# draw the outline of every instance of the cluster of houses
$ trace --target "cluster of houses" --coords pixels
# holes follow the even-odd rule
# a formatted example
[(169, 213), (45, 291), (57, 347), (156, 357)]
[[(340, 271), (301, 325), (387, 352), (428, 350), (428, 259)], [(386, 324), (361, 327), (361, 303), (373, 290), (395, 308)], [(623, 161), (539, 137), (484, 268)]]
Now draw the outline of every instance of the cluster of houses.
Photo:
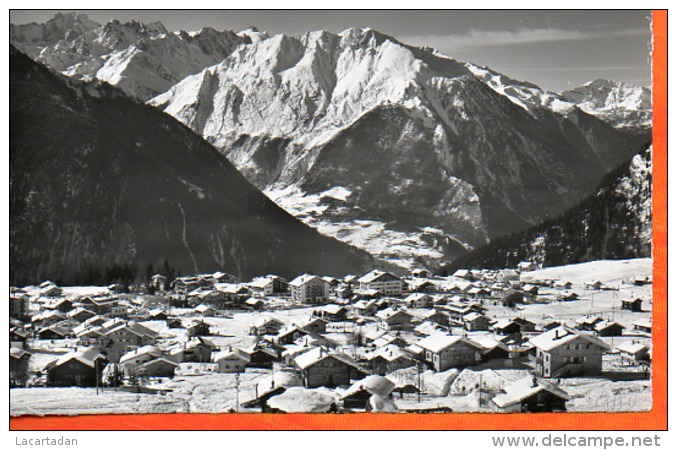
[[(403, 369), (445, 371), (455, 368), (525, 368), (533, 374), (495, 392), (489, 406), (499, 411), (565, 411), (569, 395), (553, 381), (563, 377), (598, 376), (603, 372), (602, 357), (613, 349), (601, 338), (624, 335), (624, 325), (592, 314), (568, 323), (555, 322), (535, 323), (521, 316), (516, 308), (512, 317), (496, 320), (488, 315), (488, 306), (512, 307), (539, 295), (553, 295), (552, 299), (575, 301), (578, 295), (568, 281), (528, 279), (520, 276), (531, 269), (526, 263), (519, 270), (481, 271), (459, 270), (451, 277), (435, 277), (423, 268), (412, 271), (406, 278), (378, 269), (364, 275), (335, 278), (304, 274), (288, 282), (274, 275), (256, 278), (248, 283), (238, 283), (231, 275), (220, 273), (177, 278), (169, 285), (163, 275), (153, 275), (152, 282), (161, 294), (146, 298), (114, 293), (91, 296), (64, 296), (60, 288), (49, 281), (30, 292), (13, 288), (10, 293), (10, 379), (13, 386), (26, 386), (32, 342), (66, 340), (75, 345), (42, 368), (46, 386), (94, 386), (106, 382), (135, 382), (151, 377), (172, 377), (183, 362), (212, 363), (215, 372), (228, 374), (245, 372), (249, 368), (274, 370), (270, 380), (258, 384), (255, 398), (242, 405), (269, 411), (293, 412), (302, 397), (311, 395), (318, 410), (358, 409), (380, 411), (395, 411), (393, 396), (421, 392), (421, 386), (388, 378), (392, 373)], [(291, 323), (271, 313), (253, 315), (248, 333), (253, 345), (230, 345), (221, 349), (210, 340), (209, 318), (226, 314), (230, 308), (266, 310), (270, 299), (285, 298), (289, 304), (311, 306), (312, 313)], [(145, 321), (165, 321), (168, 328), (185, 328), (185, 340), (168, 345)], [(630, 362), (650, 361), (650, 349), (638, 342), (625, 342), (613, 351), (621, 352)], [(180, 299), (192, 313), (181, 317), (169, 315), (171, 299)], [(619, 309), (642, 312), (641, 299), (620, 300)], [(348, 342), (342, 342), (335, 337), (336, 323), (350, 324)], [(651, 320), (638, 319), (632, 332), (651, 334)], [(317, 390), (340, 388), (340, 396)], [(611, 287), (594, 283), (585, 289), (605, 289)]]

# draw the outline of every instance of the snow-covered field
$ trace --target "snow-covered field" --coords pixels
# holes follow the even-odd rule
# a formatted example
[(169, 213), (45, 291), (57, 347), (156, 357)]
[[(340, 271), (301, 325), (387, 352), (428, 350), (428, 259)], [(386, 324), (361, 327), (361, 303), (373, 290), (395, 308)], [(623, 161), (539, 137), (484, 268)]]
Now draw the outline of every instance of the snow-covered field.
[[(98, 395), (95, 388), (38, 388), (12, 389), (10, 395), (10, 416), (29, 415), (38, 415), (115, 414), (193, 412), (210, 413), (236, 411), (238, 391), (236, 385), (235, 374), (226, 374), (210, 373), (205, 371), (203, 375), (183, 376), (175, 376), (174, 379), (150, 386), (162, 391), (158, 394), (125, 392), (111, 388), (100, 389)], [(240, 403), (255, 397), (255, 386), (262, 376), (271, 373), (265, 370), (251, 369), (240, 375), (240, 386), (239, 399)]]
[(406, 232), (390, 229), (386, 223), (374, 220), (338, 220), (323, 216), (330, 207), (322, 200), (326, 198), (344, 202), (350, 197), (351, 191), (340, 185), (319, 194), (307, 194), (294, 187), (282, 189), (268, 189), (263, 192), (285, 210), (308, 225), (315, 228), (324, 235), (329, 236), (378, 256), (404, 268), (411, 269), (416, 265), (415, 257), (438, 260), (445, 255), (432, 243), (444, 240), (445, 236), (442, 230), (429, 227), (413, 232)]
[[(538, 323), (550, 320), (570, 322), (583, 315), (595, 314), (605, 319), (614, 320), (626, 326), (625, 333), (632, 334), (633, 323), (640, 319), (650, 319), (652, 315), (652, 284), (640, 286), (629, 283), (630, 279), (636, 276), (652, 276), (652, 262), (650, 258), (632, 260), (600, 261), (548, 268), (523, 274), (521, 279), (549, 279), (569, 281), (573, 284), (571, 291), (578, 293), (582, 297), (578, 300), (536, 304), (520, 305), (517, 312), (500, 306), (488, 304), (488, 315), (496, 318), (511, 317), (517, 315)], [(620, 309), (621, 299), (634, 299), (643, 298), (642, 312), (632, 312)], [(597, 290), (585, 289), (585, 282), (596, 280), (614, 287), (619, 290)]]

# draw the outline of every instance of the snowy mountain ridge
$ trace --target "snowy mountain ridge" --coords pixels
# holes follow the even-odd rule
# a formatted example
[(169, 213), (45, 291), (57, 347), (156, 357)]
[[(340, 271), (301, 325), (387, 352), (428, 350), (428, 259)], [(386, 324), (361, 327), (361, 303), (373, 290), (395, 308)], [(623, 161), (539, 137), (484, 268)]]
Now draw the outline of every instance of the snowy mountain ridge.
[(618, 82), (602, 79), (597, 79), (574, 89), (562, 93), (562, 97), (575, 104), (584, 111), (594, 115), (618, 128), (637, 129), (647, 129), (651, 128), (652, 113), (651, 90), (645, 87), (637, 86), (630, 83)]
[(89, 20), (86, 15), (78, 13), (59, 15), (45, 24), (11, 25), (10, 39), (13, 44), (39, 61), (67, 75), (86, 80), (95, 78), (118, 87), (133, 97), (144, 101), (168, 89), (182, 79), (222, 60), (237, 46), (252, 41), (248, 35), (205, 28), (193, 33), (168, 31), (160, 21), (147, 24), (134, 21), (124, 23), (114, 20), (102, 25)]

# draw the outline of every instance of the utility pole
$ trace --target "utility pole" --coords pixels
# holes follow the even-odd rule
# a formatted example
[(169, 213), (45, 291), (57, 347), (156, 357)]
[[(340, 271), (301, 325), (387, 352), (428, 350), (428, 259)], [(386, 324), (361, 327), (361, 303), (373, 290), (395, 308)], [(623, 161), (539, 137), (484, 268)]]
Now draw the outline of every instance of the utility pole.
[(99, 358), (95, 359), (95, 377), (96, 391), (96, 395), (100, 394), (99, 393), (99, 377), (98, 364)]
[(417, 402), (420, 403), (421, 399), (421, 365), (418, 361), (417, 364)]
[(240, 382), (240, 378), (239, 373), (236, 373), (235, 375), (236, 389), (236, 403), (235, 408), (236, 412), (239, 412), (239, 394)]

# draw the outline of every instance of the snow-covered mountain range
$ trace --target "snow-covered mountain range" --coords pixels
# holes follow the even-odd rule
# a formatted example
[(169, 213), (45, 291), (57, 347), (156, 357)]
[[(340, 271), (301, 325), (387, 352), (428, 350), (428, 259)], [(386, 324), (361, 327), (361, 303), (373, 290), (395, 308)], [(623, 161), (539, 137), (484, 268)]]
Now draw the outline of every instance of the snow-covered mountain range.
[[(217, 147), (248, 179), (289, 212), (328, 235), (409, 266), (416, 260), (450, 259), (493, 238), (532, 225), (560, 213), (591, 192), (605, 173), (630, 158), (649, 137), (650, 111), (649, 90), (609, 82), (603, 86), (598, 82), (562, 94), (550, 93), (533, 84), (512, 79), (488, 68), (458, 61), (429, 48), (411, 47), (375, 30), (354, 28), (336, 34), (320, 30), (299, 36), (269, 35), (253, 29), (237, 33), (203, 30), (197, 33), (169, 32), (160, 24), (94, 24), (80, 16), (54, 24), (13, 26), (10, 35), (23, 48), (33, 48), (33, 57), (66, 74), (103, 79), (142, 99), (159, 92), (149, 103), (171, 114)], [(205, 39), (214, 46), (194, 44), (195, 39)], [(112, 27), (118, 39), (108, 38)]]
[(281, 35), (239, 48), (219, 64), (188, 78), (149, 102), (173, 115), (212, 142), (253, 182), (286, 209), (325, 233), (387, 257), (433, 258), (454, 256), (498, 236), (536, 223), (565, 209), (591, 190), (603, 174), (631, 156), (633, 148), (641, 139), (612, 127), (558, 95), (476, 65), (460, 62), (429, 49), (413, 48), (371, 29), (349, 29), (337, 35), (319, 30), (297, 38)]
[(562, 97), (568, 101), (575, 104), (581, 109), (600, 118), (618, 128), (623, 128), (631, 130), (645, 130), (651, 128), (652, 113), (651, 90), (647, 88), (628, 83), (618, 82), (602, 79), (598, 79), (576, 88), (562, 93)]
[(92, 21), (84, 13), (59, 14), (44, 24), (10, 25), (10, 40), (15, 46), (41, 62), (67, 75), (87, 80), (95, 78), (118, 87), (133, 97), (144, 101), (165, 91), (187, 76), (198, 72), (206, 67), (220, 62), (240, 44), (252, 42), (252, 36), (259, 37), (255, 30), (238, 34), (231, 31), (217, 31), (211, 28), (204, 28), (197, 32), (170, 32), (159, 22), (145, 24), (135, 21), (124, 23), (112, 21), (102, 25)]

